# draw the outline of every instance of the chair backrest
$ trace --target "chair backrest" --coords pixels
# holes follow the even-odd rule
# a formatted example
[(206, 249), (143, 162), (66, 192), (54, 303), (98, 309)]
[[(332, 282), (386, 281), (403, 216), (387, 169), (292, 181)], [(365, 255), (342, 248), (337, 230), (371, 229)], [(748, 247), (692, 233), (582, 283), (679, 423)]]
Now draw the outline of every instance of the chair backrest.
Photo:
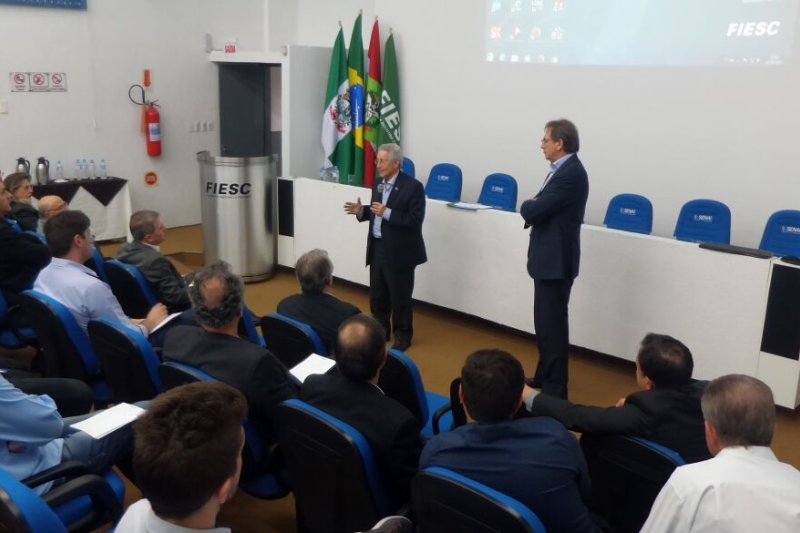
[(85, 381), (89, 381), (99, 375), (99, 367), (96, 355), (87, 335), (83, 331), (67, 307), (52, 298), (34, 290), (28, 290), (18, 296), (20, 304), (34, 330), (43, 353), (43, 369), (42, 373), (44, 377), (67, 377)]
[(502, 173), (494, 173), (487, 176), (484, 181), (482, 187), (478, 200), (480, 204), (487, 205), (508, 211), (515, 212), (516, 210), (518, 189), (516, 180), (512, 176)]
[(102, 254), (97, 247), (93, 246), (92, 249), (92, 257), (85, 263), (85, 267), (86, 266), (94, 271), (102, 281), (108, 282), (105, 270), (105, 259)]
[(203, 371), (189, 365), (172, 361), (168, 361), (160, 364), (157, 370), (159, 378), (164, 390), (169, 390), (185, 384), (203, 381), (216, 381), (215, 378)]
[(139, 331), (105, 318), (88, 322), (89, 338), (98, 358), (106, 381), (110, 389), (114, 403), (126, 402), (131, 403), (151, 399), (163, 391), (158, 374), (159, 359), (150, 343)]
[(262, 318), (260, 323), (267, 347), (287, 368), (291, 368), (300, 362), (313, 352), (326, 357), (328, 354), (320, 338), (312, 328), (306, 324), (277, 313), (270, 313)]
[(800, 210), (781, 210), (772, 214), (767, 221), (759, 247), (759, 249), (769, 251), (782, 256), (800, 256)]
[(11, 476), (4, 469), (0, 468), (0, 530), (22, 533), (66, 533), (67, 529), (54, 511), (33, 490)]
[(730, 210), (724, 203), (714, 200), (702, 199), (688, 201), (681, 209), (676, 225), (674, 235), (678, 240), (696, 242), (714, 242), (726, 244), (730, 244), (731, 218)]
[(108, 283), (126, 315), (138, 318), (145, 317), (150, 310), (158, 301), (154, 291), (137, 267), (117, 260), (112, 259), (105, 262), (105, 269)]
[(484, 485), (444, 468), (430, 467), (417, 474), (412, 483), (412, 508), (420, 533), (447, 531), (453, 533), (544, 533), (545, 529), (535, 513), (518, 501)]
[(606, 519), (616, 533), (638, 532), (646, 520), (655, 499), (675, 468), (685, 463), (677, 453), (665, 447), (644, 439), (612, 434), (600, 434), (584, 433), (581, 438), (581, 447), (585, 455), (592, 484), (592, 510)]
[(615, 196), (610, 200), (603, 223), (608, 228), (640, 233), (650, 234), (652, 230), (653, 214), (653, 209), (651, 201), (642, 195), (627, 193), (623, 193)]
[(415, 165), (413, 161), (405, 155), (401, 164), (401, 171), (411, 177), (415, 179)]
[[(0, 347), (11, 349), (17, 349), (25, 346), (26, 342), (18, 337), (13, 327), (5, 323), (6, 319), (9, 314), (9, 306), (1, 290), (0, 293)], [(25, 330), (30, 330), (26, 326)]]
[(240, 336), (245, 336), (255, 343), (261, 346), (265, 346), (264, 338), (259, 334), (254, 316), (247, 306), (243, 305), (243, 313), (238, 325), (238, 332)]
[(453, 202), (460, 201), (462, 186), (462, 171), (458, 166), (448, 163), (440, 163), (433, 166), (430, 172), (428, 181), (425, 187), (425, 193), (429, 198)]
[(430, 416), (423, 383), (417, 365), (403, 352), (390, 348), (387, 352), (387, 361), (381, 370), (378, 385), (388, 397), (392, 398), (403, 405), (420, 421), (421, 425), (425, 426)]
[(277, 406), (275, 414), (278, 442), (286, 461), (291, 488), (295, 498), (298, 513), (298, 530), (313, 532), (368, 530), (379, 519), (392, 513), (396, 510), (390, 501), (368, 442), (357, 430), (335, 418), (299, 400), (289, 400)]

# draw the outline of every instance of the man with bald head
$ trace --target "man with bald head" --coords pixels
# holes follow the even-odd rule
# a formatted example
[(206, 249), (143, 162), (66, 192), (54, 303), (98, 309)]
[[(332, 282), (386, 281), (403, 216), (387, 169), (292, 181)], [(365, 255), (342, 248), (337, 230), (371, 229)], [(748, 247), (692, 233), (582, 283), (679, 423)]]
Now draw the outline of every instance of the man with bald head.
[(45, 221), (51, 217), (69, 208), (67, 202), (57, 195), (47, 195), (38, 200), (38, 209), (40, 222), (39, 223), (40, 229), (42, 228)]
[(162, 353), (165, 361), (175, 361), (192, 366), (241, 391), (247, 399), (251, 414), (250, 418), (266, 439), (272, 439), (273, 435), (269, 419), (273, 407), (284, 400), (298, 396), (296, 388), (287, 378), (285, 366), (270, 352), (257, 344), (238, 336), (238, 324), (243, 312), (244, 298), (244, 286), (240, 277), (232, 272), (229, 264), (222, 260), (205, 267), (198, 272), (188, 292), (196, 318), (201, 327), (176, 326), (167, 334)]

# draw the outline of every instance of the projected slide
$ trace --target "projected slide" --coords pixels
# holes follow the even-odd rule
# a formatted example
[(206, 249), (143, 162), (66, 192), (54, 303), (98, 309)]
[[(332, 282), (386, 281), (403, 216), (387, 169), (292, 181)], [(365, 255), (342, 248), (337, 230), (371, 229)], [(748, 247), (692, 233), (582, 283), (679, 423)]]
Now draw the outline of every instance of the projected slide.
[(485, 59), (489, 62), (582, 65), (778, 65), (788, 63), (792, 51), (799, 0), (486, 0)]

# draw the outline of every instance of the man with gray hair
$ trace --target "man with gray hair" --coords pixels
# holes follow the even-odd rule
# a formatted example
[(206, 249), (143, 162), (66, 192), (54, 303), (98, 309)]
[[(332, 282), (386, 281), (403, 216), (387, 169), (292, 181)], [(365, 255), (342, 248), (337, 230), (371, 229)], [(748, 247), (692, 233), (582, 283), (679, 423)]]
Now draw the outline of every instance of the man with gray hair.
[(165, 241), (166, 227), (161, 220), (158, 212), (150, 210), (141, 210), (134, 213), (130, 219), (129, 226), (133, 241), (121, 247), (117, 254), (117, 259), (123, 262), (137, 267), (150, 284), (159, 300), (166, 305), (171, 313), (188, 310), (191, 305), (187, 289), (187, 283), (170, 261), (160, 253), (159, 245)]
[(411, 345), (413, 333), (412, 299), (416, 266), (426, 262), (427, 258), (422, 232), (426, 203), (424, 188), (420, 182), (402, 172), (400, 168), (403, 158), (402, 151), (396, 143), (380, 145), (377, 154), (377, 168), (381, 178), (373, 185), (370, 204), (362, 206), (360, 196), (356, 202), (345, 202), (344, 211), (348, 214), (355, 215), (359, 222), (369, 221), (366, 263), (370, 268), (370, 312), (383, 327), (388, 341), (390, 333), (394, 332), (395, 342), (393, 348), (404, 351)]
[(232, 272), (229, 263), (218, 261), (202, 268), (196, 275), (189, 292), (196, 319), (201, 327), (177, 326), (170, 331), (163, 346), (163, 357), (165, 361), (174, 361), (192, 366), (241, 391), (247, 399), (252, 420), (266, 441), (274, 440), (269, 417), (273, 407), (283, 401), (297, 396), (297, 389), (287, 378), (287, 369), (270, 351), (238, 335), (238, 324), (244, 309), (244, 286), (240, 277)]
[(756, 378), (743, 375), (726, 375), (711, 381), (706, 388), (702, 400), (707, 444), (714, 458), (676, 469), (654, 503), (642, 532), (665, 533), (735, 532), (768, 531), (772, 533), (800, 531), (800, 472), (790, 465), (779, 462), (770, 448), (774, 432), (776, 414), (772, 392), (768, 386)]
[(333, 265), (326, 250), (314, 249), (300, 256), (295, 266), (296, 275), (303, 293), (289, 296), (283, 299), (277, 306), (277, 312), (288, 317), (309, 325), (319, 335), (329, 354), (332, 353), (332, 348), (339, 327), (344, 320), (361, 312), (359, 308), (349, 303), (341, 301), (324, 290), (333, 284)]

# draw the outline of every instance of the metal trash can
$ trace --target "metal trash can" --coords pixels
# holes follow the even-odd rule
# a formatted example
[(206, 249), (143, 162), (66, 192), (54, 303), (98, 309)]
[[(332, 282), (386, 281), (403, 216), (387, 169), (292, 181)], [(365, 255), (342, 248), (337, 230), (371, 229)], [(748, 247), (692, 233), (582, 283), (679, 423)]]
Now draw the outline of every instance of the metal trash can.
[(224, 260), (231, 264), (233, 271), (240, 275), (246, 283), (270, 278), (275, 274), (277, 262), (278, 219), (277, 214), (277, 156), (244, 158), (228, 157), (212, 157), (207, 150), (196, 155), (200, 166), (201, 206), (204, 264), (208, 265), (220, 259)]

